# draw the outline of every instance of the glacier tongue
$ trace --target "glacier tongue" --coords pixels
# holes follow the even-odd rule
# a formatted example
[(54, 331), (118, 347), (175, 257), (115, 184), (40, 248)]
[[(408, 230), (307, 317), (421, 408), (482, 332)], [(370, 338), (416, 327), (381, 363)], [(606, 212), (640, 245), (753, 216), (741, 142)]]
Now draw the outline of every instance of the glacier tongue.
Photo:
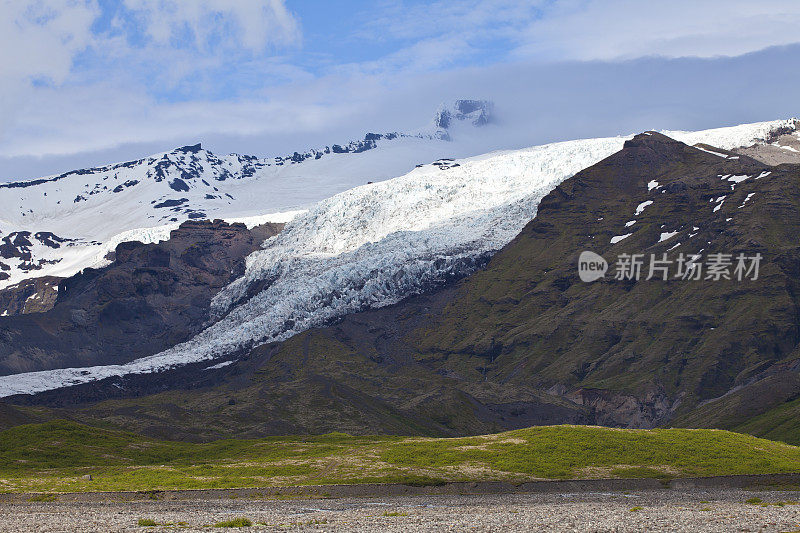
[[(281, 234), (266, 241), (262, 249), (249, 256), (245, 275), (223, 290), (213, 301), (212, 311), (218, 321), (191, 340), (156, 355), (124, 365), (47, 371), (0, 377), (0, 397), (21, 393), (32, 393), (124, 374), (153, 372), (185, 364), (218, 358), (266, 342), (282, 339), (355, 311), (392, 304), (452, 277), (468, 274), (486, 257), (509, 242), (535, 214), (540, 200), (562, 181), (621, 149), (628, 136), (563, 142), (515, 151), (499, 152), (441, 165), (426, 165), (396, 179), (355, 188), (325, 200), (291, 221)], [(663, 132), (679, 140), (701, 138), (710, 145), (745, 144), (779, 122), (724, 129), (702, 133)]]
[[(265, 342), (280, 340), (351, 312), (388, 305), (451, 278), (468, 274), (488, 255), (508, 243), (534, 215), (539, 201), (564, 179), (622, 148), (624, 137), (559, 143), (513, 152), (498, 153), (460, 161), (459, 166), (441, 170), (436, 166), (423, 167), (395, 180), (359, 187), (327, 199), (289, 224), (285, 230), (248, 258), (246, 274), (217, 295), (211, 307), (219, 322), (172, 352), (177, 358), (204, 359)], [(253, 286), (266, 287), (247, 300), (247, 296)]]

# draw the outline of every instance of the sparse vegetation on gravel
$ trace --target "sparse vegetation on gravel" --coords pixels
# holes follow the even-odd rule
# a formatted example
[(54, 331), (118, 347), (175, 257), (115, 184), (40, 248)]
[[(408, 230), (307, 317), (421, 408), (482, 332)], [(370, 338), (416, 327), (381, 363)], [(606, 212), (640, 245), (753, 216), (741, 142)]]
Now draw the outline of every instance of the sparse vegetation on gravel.
[(219, 528), (234, 528), (249, 527), (253, 525), (251, 520), (242, 517), (224, 521), (218, 522), (214, 524), (214, 527)]
[[(579, 492), (566, 495), (560, 492), (516, 494), (348, 497), (329, 500), (309, 499), (266, 502), (243, 498), (234, 501), (198, 493), (195, 498), (153, 502), (121, 499), (110, 505), (106, 495), (87, 495), (55, 505), (17, 501), (3, 504), (3, 533), (29, 533), (36, 531), (122, 531), (130, 533), (140, 517), (152, 519), (158, 526), (142, 526), (138, 531), (172, 531), (206, 533), (229, 531), (312, 531), (349, 532), (378, 531), (386, 533), (461, 531), (607, 531), (630, 533), (662, 531), (672, 533), (747, 531), (774, 532), (796, 531), (800, 522), (800, 505), (775, 506), (748, 505), (743, 502), (757, 493), (765, 501), (800, 498), (799, 493), (729, 489), (649, 490), (623, 492)], [(215, 529), (212, 524), (235, 517), (246, 517), (254, 523), (251, 528)], [(706, 497), (714, 503), (706, 507), (696, 503)], [(640, 512), (631, 512), (631, 508), (641, 508)]]

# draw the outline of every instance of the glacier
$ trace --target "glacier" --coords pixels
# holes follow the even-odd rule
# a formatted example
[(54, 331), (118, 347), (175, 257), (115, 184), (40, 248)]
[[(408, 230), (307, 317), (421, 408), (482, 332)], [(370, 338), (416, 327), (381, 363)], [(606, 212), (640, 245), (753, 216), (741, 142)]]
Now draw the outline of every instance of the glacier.
[[(400, 177), (351, 189), (322, 201), (295, 216), (281, 233), (267, 240), (259, 250), (248, 256), (246, 273), (223, 290), (212, 301), (213, 324), (192, 339), (163, 352), (122, 365), (51, 370), (0, 377), (0, 397), (16, 394), (30, 394), (114, 376), (155, 372), (190, 363), (220, 359), (263, 343), (282, 340), (309, 328), (323, 325), (348, 313), (389, 305), (454, 278), (467, 275), (513, 238), (534, 217), (540, 200), (566, 178), (620, 150), (629, 136), (561, 142), (519, 150), (497, 152), (448, 162), (444, 171), (440, 165), (423, 165)], [(701, 142), (727, 149), (761, 142), (772, 132), (795, 122), (776, 121), (696, 132), (661, 132), (689, 144)]]
[(452, 106), (442, 106), (431, 125), (414, 132), (368, 133), (361, 140), (269, 158), (235, 154), (217, 155), (196, 144), (126, 162), (68, 172), (38, 179), (0, 184), (0, 239), (14, 239), (21, 233), (52, 233), (67, 245), (55, 247), (34, 241), (16, 254), (6, 253), (0, 259), (0, 290), (31, 277), (51, 276), (68, 277), (87, 267), (100, 267), (108, 262), (103, 259), (121, 240), (130, 239), (148, 243), (168, 238), (170, 230), (189, 219), (218, 219), (236, 221), (245, 218), (276, 222), (287, 217), (274, 214), (302, 210), (335, 194), (363, 184), (392, 178), (409, 171), (417, 164), (433, 161), (441, 157), (463, 157), (481, 153), (492, 133), (491, 102), (459, 99)]

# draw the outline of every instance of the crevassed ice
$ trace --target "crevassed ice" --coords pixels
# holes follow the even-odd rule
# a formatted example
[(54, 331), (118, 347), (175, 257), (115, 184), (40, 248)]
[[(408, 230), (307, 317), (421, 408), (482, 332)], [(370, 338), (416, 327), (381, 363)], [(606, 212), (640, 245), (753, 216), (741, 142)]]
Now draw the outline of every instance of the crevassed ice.
[[(159, 354), (123, 365), (49, 371), (0, 377), (0, 395), (35, 392), (117, 375), (150, 372), (196, 361), (208, 360), (265, 342), (282, 339), (354, 311), (388, 305), (455, 276), (462, 276), (474, 270), (481, 259), (509, 242), (535, 214), (539, 201), (561, 181), (621, 149), (626, 137), (563, 142), (516, 151), (500, 152), (460, 161), (460, 166), (443, 171), (434, 166), (421, 167), (400, 178), (355, 188), (323, 201), (290, 222), (281, 234), (266, 241), (263, 249), (249, 256), (245, 275), (221, 292), (213, 301), (213, 311), (220, 320), (191, 340)], [(255, 282), (268, 285), (246, 302), (243, 297)]]
[[(283, 233), (266, 241), (263, 248), (248, 257), (246, 274), (221, 292), (213, 301), (213, 313), (220, 320), (189, 341), (164, 352), (123, 365), (56, 370), (0, 377), (0, 396), (36, 392), (118, 375), (151, 372), (187, 363), (209, 360), (273, 340), (279, 340), (358, 310), (389, 305), (451, 277), (467, 274), (484, 258), (510, 241), (535, 214), (539, 201), (561, 181), (621, 149), (624, 137), (563, 142), (516, 151), (500, 152), (460, 161), (460, 166), (443, 171), (428, 165), (399, 178), (350, 190), (323, 201), (288, 224)], [(694, 133), (663, 132), (684, 142), (702, 142), (726, 148), (750, 144), (784, 123), (776, 122)], [(263, 288), (248, 300), (248, 290), (257, 285)]]

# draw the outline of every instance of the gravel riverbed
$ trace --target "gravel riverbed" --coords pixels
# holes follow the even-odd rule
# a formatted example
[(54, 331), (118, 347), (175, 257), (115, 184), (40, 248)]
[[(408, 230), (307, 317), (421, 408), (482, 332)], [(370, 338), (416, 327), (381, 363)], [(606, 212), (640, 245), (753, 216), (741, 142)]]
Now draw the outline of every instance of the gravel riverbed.
[[(280, 531), (293, 530), (316, 531), (569, 531), (592, 532), (663, 531), (718, 531), (783, 532), (800, 530), (800, 491), (752, 491), (736, 489), (686, 490), (669, 489), (622, 492), (600, 492), (490, 495), (426, 495), (370, 498), (302, 499), (278, 500), (274, 499), (201, 497), (180, 500), (158, 499), (115, 500), (108, 494), (95, 500), (42, 502), (22, 501), (0, 503), (1, 530), (7, 532), (141, 531), (227, 531), (213, 527), (217, 522), (246, 517), (253, 525), (238, 531)], [(153, 520), (158, 526), (139, 526), (139, 520)], [(754, 498), (760, 498), (763, 503), (749, 503)]]

